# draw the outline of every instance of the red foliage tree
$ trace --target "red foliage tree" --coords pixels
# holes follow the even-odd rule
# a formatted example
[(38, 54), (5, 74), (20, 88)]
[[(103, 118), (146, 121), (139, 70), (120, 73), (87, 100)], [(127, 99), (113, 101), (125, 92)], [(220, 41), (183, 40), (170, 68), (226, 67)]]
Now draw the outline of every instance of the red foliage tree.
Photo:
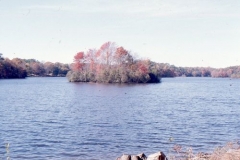
[(73, 69), (77, 71), (82, 71), (84, 66), (84, 63), (85, 59), (84, 52), (78, 52), (74, 57), (74, 62)]
[(143, 74), (147, 74), (149, 71), (149, 60), (140, 60), (142, 61), (138, 61), (138, 63), (137, 63), (139, 71)]
[(113, 57), (115, 53), (116, 47), (115, 48), (115, 43), (111, 42), (107, 42), (105, 43), (101, 46), (99, 51), (97, 52), (101, 52), (97, 54), (101, 54), (101, 58), (102, 62), (100, 62), (107, 65), (111, 65), (111, 64), (113, 61)]
[(97, 55), (98, 54), (96, 49), (89, 49), (87, 52), (86, 57), (85, 55), (86, 59), (86, 64), (87, 62), (90, 66), (89, 67), (91, 72), (93, 72), (94, 71), (96, 66), (95, 67), (96, 63)]
[(126, 50), (122, 47), (118, 47), (116, 50), (115, 56), (116, 62), (116, 63), (120, 65), (121, 64), (123, 64), (126, 60), (126, 56), (128, 55), (128, 51)]

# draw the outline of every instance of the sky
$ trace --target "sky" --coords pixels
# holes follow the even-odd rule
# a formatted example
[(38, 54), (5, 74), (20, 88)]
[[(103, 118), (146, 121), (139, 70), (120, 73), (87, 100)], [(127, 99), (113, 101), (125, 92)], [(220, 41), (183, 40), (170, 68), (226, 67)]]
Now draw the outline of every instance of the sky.
[(0, 52), (3, 56), (11, 59), (16, 57), (28, 59), (32, 58), (44, 62), (49, 61), (53, 62), (72, 63), (74, 55), (78, 52), (82, 51), (86, 51), (91, 48), (98, 48), (104, 43), (108, 41), (115, 42), (118, 46), (122, 46), (136, 56), (149, 59), (156, 62), (167, 63), (178, 66), (187, 67), (216, 67), (216, 68), (240, 65), (240, 0), (135, 0), (30, 0), (0, 0)]

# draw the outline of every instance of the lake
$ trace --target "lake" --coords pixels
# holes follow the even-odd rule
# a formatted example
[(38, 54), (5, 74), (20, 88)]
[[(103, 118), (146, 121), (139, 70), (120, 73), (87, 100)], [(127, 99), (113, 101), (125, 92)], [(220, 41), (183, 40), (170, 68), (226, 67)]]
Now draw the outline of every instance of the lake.
[[(45, 159), (98, 160), (102, 159), (107, 160), (114, 160), (124, 153), (137, 154), (143, 152), (148, 155), (158, 151), (163, 151), (166, 155), (175, 143), (186, 147), (192, 147), (194, 151), (212, 151), (216, 147), (222, 145), (230, 141), (239, 140), (240, 136), (240, 79), (188, 78), (166, 78), (162, 79), (162, 83), (156, 84), (106, 84), (84, 83), (69, 83), (66, 78), (28, 78), (26, 79), (0, 80), (0, 159), (5, 159), (8, 155), (12, 159), (32, 159), (36, 160)], [(5, 144), (10, 142), (9, 151), (7, 154)], [(171, 136), (172, 142), (168, 141)]]

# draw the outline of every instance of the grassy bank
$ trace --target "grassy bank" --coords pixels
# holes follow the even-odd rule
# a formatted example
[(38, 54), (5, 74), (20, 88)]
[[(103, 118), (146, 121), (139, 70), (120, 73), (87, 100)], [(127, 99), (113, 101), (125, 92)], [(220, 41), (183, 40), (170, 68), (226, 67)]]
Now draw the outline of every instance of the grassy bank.
[(194, 153), (194, 151), (190, 148), (184, 149), (180, 146), (179, 145), (175, 145), (172, 149), (170, 153), (167, 157), (168, 157), (168, 160), (240, 160), (240, 143), (238, 142), (230, 142), (225, 145), (226, 146), (216, 148), (212, 153)]

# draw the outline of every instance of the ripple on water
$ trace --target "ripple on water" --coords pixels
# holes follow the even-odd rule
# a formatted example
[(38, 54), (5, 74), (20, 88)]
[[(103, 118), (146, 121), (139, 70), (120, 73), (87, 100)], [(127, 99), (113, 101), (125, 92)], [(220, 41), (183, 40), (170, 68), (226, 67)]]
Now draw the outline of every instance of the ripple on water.
[[(239, 107), (240, 102), (239, 97), (240, 81), (237, 80), (231, 81), (232, 85), (230, 87), (227, 79), (197, 78), (185, 78), (163, 79), (161, 84), (150, 84), (146, 85), (140, 84), (134, 85), (130, 85), (82, 83), (68, 83), (65, 78), (28, 78), (24, 80), (0, 80), (0, 119), (1, 123), (0, 132), (0, 157), (7, 157), (6, 152), (5, 143), (10, 143), (10, 155), (12, 159), (82, 159), (87, 160), (98, 159), (114, 159), (123, 153), (139, 153), (143, 152), (147, 154), (161, 150), (167, 153), (175, 143), (187, 147), (191, 147), (196, 151), (208, 151), (229, 141), (240, 138)], [(173, 141), (168, 141), (171, 137)]]

